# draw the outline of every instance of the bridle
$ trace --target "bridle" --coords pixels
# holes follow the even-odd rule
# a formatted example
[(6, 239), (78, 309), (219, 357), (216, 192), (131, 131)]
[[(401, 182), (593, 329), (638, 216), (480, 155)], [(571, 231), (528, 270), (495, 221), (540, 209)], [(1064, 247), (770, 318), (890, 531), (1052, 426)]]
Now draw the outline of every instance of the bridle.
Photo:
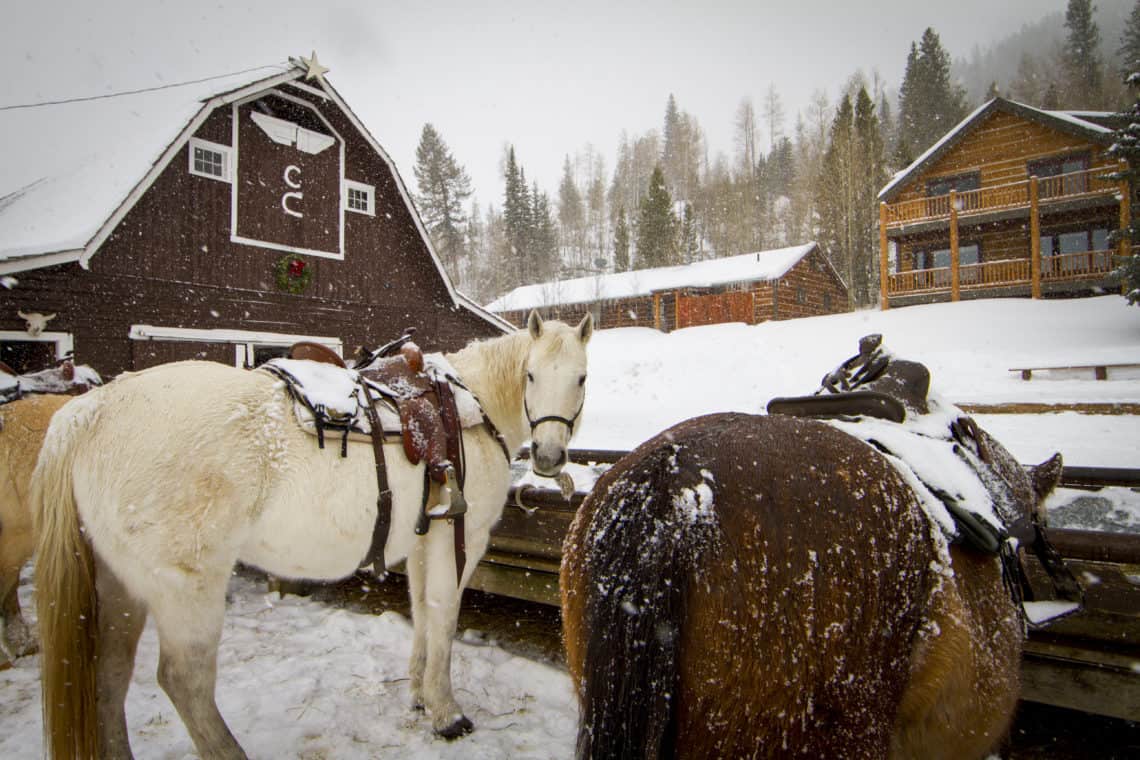
[(557, 415), (548, 415), (535, 419), (531, 415), (528, 401), (524, 392), (524, 408), (530, 427), (532, 436), (537, 426), (545, 422), (558, 422), (567, 426), (568, 430), (568, 436), (572, 436), (576, 422), (582, 411), (584, 403), (584, 397), (576, 412), (572, 417), (568, 418)]

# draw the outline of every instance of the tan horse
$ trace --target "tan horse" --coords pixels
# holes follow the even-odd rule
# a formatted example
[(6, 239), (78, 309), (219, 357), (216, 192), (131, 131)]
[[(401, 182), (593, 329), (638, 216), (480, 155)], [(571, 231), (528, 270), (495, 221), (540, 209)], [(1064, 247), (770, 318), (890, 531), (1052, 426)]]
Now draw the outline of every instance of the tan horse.
[[(974, 758), (986, 756), (1005, 737), (1018, 696), (1023, 621), (1003, 582), (999, 558), (952, 545), (930, 523), (914, 490), (881, 453), (830, 425), (792, 417), (718, 414), (683, 422), (639, 447), (602, 477), (577, 514), (565, 540), (561, 578), (567, 660), (582, 706), (577, 755), (583, 758), (704, 758), (717, 757)], [(987, 435), (1008, 498), (1029, 511), (1055, 486), (1060, 474), (1059, 456), (1027, 472)]]
[(35, 649), (35, 637), (23, 619), (18, 599), (19, 573), (31, 557), (35, 546), (35, 537), (28, 501), (28, 485), (44, 437), (53, 414), (72, 397), (65, 395), (29, 395), (0, 407), (0, 601), (0, 651), (5, 659), (0, 659), (0, 666)]

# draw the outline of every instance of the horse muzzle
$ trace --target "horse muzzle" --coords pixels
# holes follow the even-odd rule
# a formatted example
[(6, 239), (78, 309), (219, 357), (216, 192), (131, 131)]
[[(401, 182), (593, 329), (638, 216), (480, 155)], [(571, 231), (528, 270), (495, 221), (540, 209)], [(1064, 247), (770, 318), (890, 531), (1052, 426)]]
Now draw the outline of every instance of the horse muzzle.
[(534, 441), (532, 445), (531, 459), (533, 472), (542, 477), (555, 477), (561, 472), (568, 460), (568, 453), (565, 446)]

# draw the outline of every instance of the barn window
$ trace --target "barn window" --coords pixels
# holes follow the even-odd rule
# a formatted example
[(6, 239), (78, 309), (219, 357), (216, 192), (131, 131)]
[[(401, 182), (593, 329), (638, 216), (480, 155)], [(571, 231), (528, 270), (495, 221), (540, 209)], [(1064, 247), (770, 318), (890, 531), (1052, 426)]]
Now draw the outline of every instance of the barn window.
[(807, 302), (806, 291), (804, 287), (798, 286), (796, 290), (795, 296), (797, 304), (804, 304)]
[(825, 312), (830, 312), (832, 308), (832, 304), (831, 295), (829, 292), (824, 292), (823, 297), (823, 307)]
[(191, 138), (189, 145), (189, 170), (191, 174), (227, 182), (230, 182), (230, 161), (231, 147), (195, 138)]
[(371, 216), (375, 215), (374, 199), (375, 195), (374, 186), (345, 179), (345, 206), (347, 210)]

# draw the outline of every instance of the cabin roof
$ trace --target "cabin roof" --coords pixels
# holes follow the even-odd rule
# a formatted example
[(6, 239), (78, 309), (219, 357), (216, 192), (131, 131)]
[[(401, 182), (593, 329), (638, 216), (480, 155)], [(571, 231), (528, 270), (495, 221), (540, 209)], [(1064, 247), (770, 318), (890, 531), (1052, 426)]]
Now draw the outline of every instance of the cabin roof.
[(393, 161), (324, 76), (308, 82), (308, 69), (297, 62), (268, 65), (235, 74), (120, 94), (0, 110), (0, 166), (5, 167), (0, 174), (0, 274), (77, 261), (84, 267), (110, 233), (216, 108), (273, 87), (285, 85), (317, 91), (341, 109), (391, 169), (402, 197), (455, 304), (474, 311), (500, 329), (509, 330), (514, 327), (453, 288)]
[(1111, 145), (1116, 116), (1110, 112), (1072, 111), (1048, 111), (998, 97), (982, 105), (970, 114), (904, 169), (896, 174), (878, 194), (879, 201), (891, 202), (902, 190), (909, 181), (923, 173), (939, 159), (955, 147), (992, 114), (999, 111), (1102, 145)]
[(802, 245), (697, 262), (691, 264), (589, 276), (518, 287), (486, 306), (491, 311), (502, 312), (651, 295), (655, 292), (687, 287), (711, 287), (736, 282), (777, 280), (818, 247), (815, 242)]

